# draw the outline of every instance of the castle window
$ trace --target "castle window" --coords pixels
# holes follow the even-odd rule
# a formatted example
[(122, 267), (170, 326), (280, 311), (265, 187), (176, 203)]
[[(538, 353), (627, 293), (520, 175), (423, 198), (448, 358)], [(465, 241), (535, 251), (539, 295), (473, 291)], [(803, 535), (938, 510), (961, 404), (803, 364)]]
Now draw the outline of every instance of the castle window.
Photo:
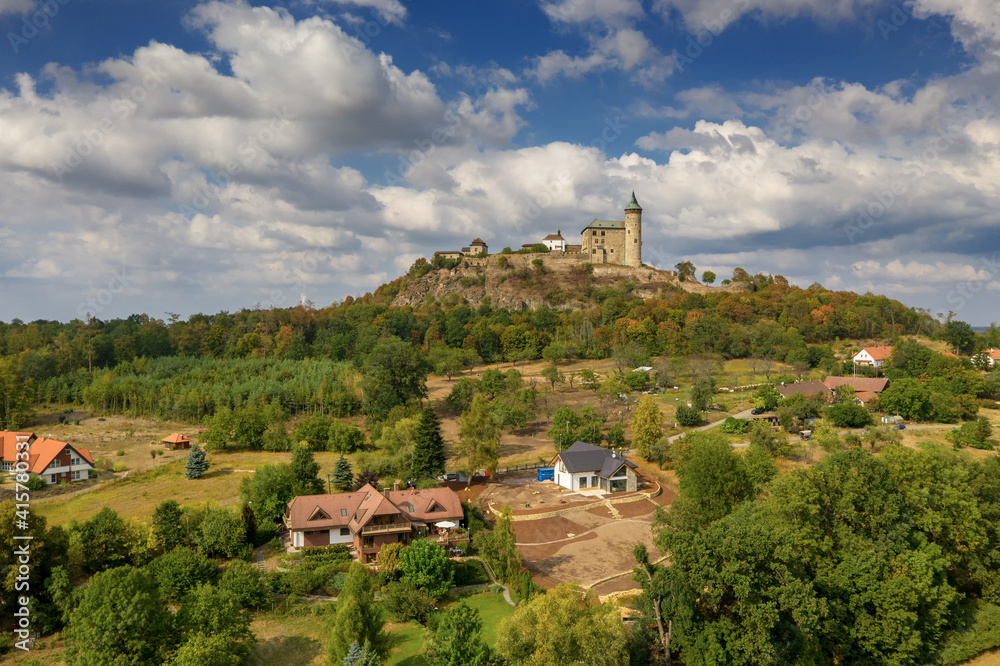
[(634, 239), (634, 243), (637, 243), (638, 241), (638, 239)]
[(614, 249), (612, 249), (611, 248), (610, 253), (614, 253)]
[(602, 230), (600, 234), (601, 236), (605, 236), (605, 231)]
[(595, 236), (597, 235), (597, 231), (595, 230), (593, 230), (592, 235)]

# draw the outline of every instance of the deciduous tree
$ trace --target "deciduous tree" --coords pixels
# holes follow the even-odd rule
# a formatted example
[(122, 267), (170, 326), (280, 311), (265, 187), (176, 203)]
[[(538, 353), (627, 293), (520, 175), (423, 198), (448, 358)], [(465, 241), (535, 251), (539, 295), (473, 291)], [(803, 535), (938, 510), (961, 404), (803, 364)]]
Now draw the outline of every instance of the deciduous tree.
[(631, 424), (633, 436), (632, 445), (638, 455), (649, 461), (651, 454), (651, 447), (662, 437), (662, 425), (663, 417), (655, 399), (651, 396), (642, 396), (632, 416)]

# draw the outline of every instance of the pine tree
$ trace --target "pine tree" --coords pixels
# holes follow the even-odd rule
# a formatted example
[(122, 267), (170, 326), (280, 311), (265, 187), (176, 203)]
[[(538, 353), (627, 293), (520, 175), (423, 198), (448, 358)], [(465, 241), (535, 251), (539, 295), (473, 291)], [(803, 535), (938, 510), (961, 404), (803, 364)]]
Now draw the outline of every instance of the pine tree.
[(328, 646), (328, 662), (332, 664), (347, 663), (344, 658), (350, 655), (353, 644), (367, 643), (364, 649), (377, 655), (386, 651), (387, 645), (387, 636), (383, 630), (384, 622), (374, 598), (371, 575), (365, 566), (355, 563), (350, 569), (339, 599)]
[(342, 662), (343, 666), (381, 666), (381, 661), (369, 641), (365, 641), (364, 646), (359, 645), (358, 640), (352, 644), (348, 653), (344, 658)]
[(189, 452), (186, 463), (185, 474), (186, 478), (191, 479), (198, 479), (207, 471), (210, 466), (206, 459), (204, 451), (200, 448), (198, 444), (193, 444)]
[(352, 489), (353, 481), (353, 470), (349, 461), (341, 454), (333, 469), (332, 480), (332, 484), (339, 492), (346, 492)]
[(445, 456), (444, 443), (440, 428), (440, 420), (432, 409), (424, 408), (417, 419), (413, 465), (413, 474), (417, 479), (428, 478), (435, 478), (445, 472)]
[(291, 464), (295, 481), (294, 491), (296, 495), (313, 495), (322, 493), (323, 487), (322, 481), (318, 476), (320, 465), (315, 462), (313, 454), (306, 446), (296, 444), (293, 448), (293, 454)]

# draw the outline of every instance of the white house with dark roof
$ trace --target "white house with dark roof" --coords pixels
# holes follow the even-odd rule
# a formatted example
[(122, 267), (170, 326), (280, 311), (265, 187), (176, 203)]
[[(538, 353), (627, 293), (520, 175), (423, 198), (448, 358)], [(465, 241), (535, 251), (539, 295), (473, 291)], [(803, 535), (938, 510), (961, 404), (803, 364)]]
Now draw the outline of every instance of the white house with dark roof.
[(566, 450), (556, 455), (552, 463), (554, 470), (554, 481), (559, 485), (573, 491), (593, 489), (608, 493), (626, 492), (638, 490), (638, 478), (635, 471), (636, 466), (616, 451), (580, 441), (577, 441)]
[(561, 252), (565, 251), (566, 245), (565, 239), (561, 234), (561, 230), (557, 230), (557, 234), (550, 234), (545, 237), (542, 242), (550, 252)]

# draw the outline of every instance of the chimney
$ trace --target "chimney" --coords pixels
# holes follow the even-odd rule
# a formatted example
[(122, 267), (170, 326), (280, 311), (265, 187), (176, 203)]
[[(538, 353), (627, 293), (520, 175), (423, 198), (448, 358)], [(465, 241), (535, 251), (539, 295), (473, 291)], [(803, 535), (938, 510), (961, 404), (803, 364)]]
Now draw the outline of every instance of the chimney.
[(389, 499), (390, 488), (388, 487), (384, 487), (383, 492), (385, 499)]
[(395, 479), (393, 485), (393, 491), (398, 493), (400, 485), (401, 481), (399, 479)]

